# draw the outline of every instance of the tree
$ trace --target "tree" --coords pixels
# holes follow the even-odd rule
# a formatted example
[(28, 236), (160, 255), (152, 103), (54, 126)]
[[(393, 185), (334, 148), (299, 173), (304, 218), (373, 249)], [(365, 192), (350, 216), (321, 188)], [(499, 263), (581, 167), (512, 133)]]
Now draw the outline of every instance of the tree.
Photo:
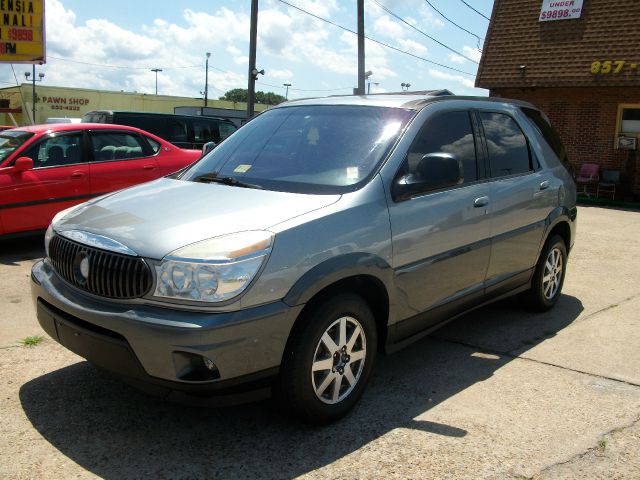
[[(271, 105), (276, 105), (285, 101), (286, 99), (281, 95), (276, 94), (272, 92), (267, 92), (257, 91), (255, 94), (255, 99), (256, 103)], [(219, 99), (234, 102), (242, 102), (246, 103), (248, 99), (248, 90), (237, 88), (228, 91)]]

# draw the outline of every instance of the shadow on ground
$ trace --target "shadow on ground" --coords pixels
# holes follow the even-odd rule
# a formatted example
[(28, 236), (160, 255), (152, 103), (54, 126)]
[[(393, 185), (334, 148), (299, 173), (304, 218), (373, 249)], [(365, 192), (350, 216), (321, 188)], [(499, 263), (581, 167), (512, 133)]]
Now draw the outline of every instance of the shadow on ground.
[[(514, 359), (516, 355), (551, 337), (574, 321), (582, 310), (582, 303), (572, 296), (562, 296), (555, 310), (544, 314), (533, 314), (524, 311), (513, 302), (507, 301), (478, 310), (457, 320), (445, 328), (393, 355), (381, 358), (371, 383), (361, 402), (348, 417), (333, 425), (321, 428), (299, 425), (279, 415), (269, 402), (218, 409), (202, 409), (169, 404), (141, 394), (118, 381), (98, 372), (85, 361), (36, 378), (20, 388), (20, 399), (26, 415), (41, 435), (65, 455), (92, 473), (108, 479), (152, 477), (161, 478), (290, 478), (325, 466), (357, 450), (386, 433), (397, 428), (417, 429), (435, 435), (462, 437), (468, 433), (457, 426), (424, 421), (415, 418), (461, 391), (492, 376), (494, 372)], [(473, 355), (484, 350), (503, 353), (496, 355)]]
[(10, 265), (15, 266), (19, 262), (38, 259), (45, 255), (44, 246), (44, 235), (40, 234), (33, 234), (22, 237), (10, 239), (0, 239), (0, 264), (5, 265)]

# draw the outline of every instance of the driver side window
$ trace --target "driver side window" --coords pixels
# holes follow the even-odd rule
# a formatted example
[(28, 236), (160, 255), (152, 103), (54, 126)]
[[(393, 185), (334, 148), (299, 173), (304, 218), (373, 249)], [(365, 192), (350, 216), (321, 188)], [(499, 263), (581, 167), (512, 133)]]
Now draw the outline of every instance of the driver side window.
[(416, 137), (408, 152), (407, 158), (403, 167), (403, 174), (415, 174), (419, 176), (418, 167), (424, 155), (438, 153), (444, 153), (452, 155), (460, 161), (463, 169), (463, 183), (473, 182), (478, 179), (475, 143), (469, 111), (452, 111), (439, 114), (429, 120)]

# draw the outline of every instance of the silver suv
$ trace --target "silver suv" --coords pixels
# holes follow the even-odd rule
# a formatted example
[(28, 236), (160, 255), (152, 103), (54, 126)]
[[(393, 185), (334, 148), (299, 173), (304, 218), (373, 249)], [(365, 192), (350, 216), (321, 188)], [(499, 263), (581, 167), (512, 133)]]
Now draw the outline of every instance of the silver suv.
[(214, 398), (221, 402), (248, 400), (272, 392), (285, 409), (310, 422), (327, 422), (343, 416), (361, 397), (379, 352), (390, 351), (419, 337), (473, 308), (517, 293), (528, 307), (549, 310), (559, 298), (576, 227), (575, 184), (564, 165), (567, 155), (545, 116), (526, 102), (458, 97), (429, 97), (399, 94), (315, 99), (288, 102), (257, 117), (192, 166), (166, 178), (107, 195), (57, 214), (45, 237), (47, 257), (32, 267), (32, 290), (40, 324), (56, 341), (90, 361), (153, 392), (176, 399), (182, 396)]

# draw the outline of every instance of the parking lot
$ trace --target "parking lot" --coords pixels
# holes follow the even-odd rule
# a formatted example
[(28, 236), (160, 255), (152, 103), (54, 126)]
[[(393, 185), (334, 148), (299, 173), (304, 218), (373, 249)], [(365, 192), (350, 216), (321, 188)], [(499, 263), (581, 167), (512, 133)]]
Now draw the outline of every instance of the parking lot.
[(361, 402), (345, 420), (324, 428), (301, 426), (281, 416), (268, 402), (218, 409), (204, 409), (170, 404), (145, 396), (94, 368), (47, 337), (35, 346), (23, 346), (22, 339), (45, 334), (36, 321), (29, 290), (29, 268), (43, 253), (40, 238), (0, 243), (0, 366), (2, 373), (0, 416), (4, 430), (0, 440), (0, 478), (290, 478), (300, 476), (310, 478), (640, 478), (640, 238), (640, 212), (592, 207), (579, 207), (577, 243), (570, 257), (563, 295), (555, 309), (543, 314), (529, 313), (510, 300), (475, 311), (394, 355), (381, 358), (371, 383)]

